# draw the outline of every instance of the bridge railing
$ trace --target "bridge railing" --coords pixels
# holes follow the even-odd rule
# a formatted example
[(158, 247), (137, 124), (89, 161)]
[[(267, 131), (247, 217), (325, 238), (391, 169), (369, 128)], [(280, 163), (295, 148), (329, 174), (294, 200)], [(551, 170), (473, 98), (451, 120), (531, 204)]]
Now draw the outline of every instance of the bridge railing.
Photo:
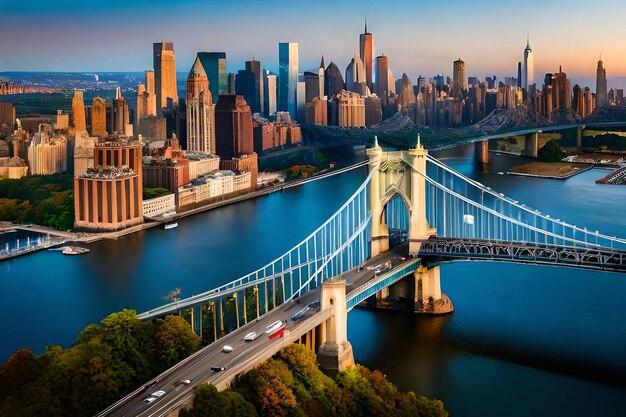
[(428, 184), (426, 207), (427, 219), (432, 227), (436, 227), (438, 236), (447, 237), (472, 238), (491, 240), (502, 240), (582, 247), (602, 247), (616, 249), (626, 249), (626, 239), (608, 236), (596, 231), (588, 230), (551, 217), (507, 197), (476, 181), (466, 177), (432, 157), (428, 155), (427, 173), (426, 180)]
[(268, 303), (270, 299), (275, 297), (276, 291), (280, 291), (280, 301), (284, 301), (318, 286), (323, 280), (342, 273), (365, 261), (369, 256), (369, 223), (370, 215), (368, 186), (373, 174), (371, 171), (367, 178), (346, 202), (326, 221), (305, 239), (283, 255), (264, 266), (242, 277), (200, 294), (167, 304), (138, 315), (139, 319), (149, 319), (178, 312), (180, 309), (202, 305), (252, 287), (257, 287), (263, 304), (260, 310), (266, 312), (281, 304), (277, 302)]

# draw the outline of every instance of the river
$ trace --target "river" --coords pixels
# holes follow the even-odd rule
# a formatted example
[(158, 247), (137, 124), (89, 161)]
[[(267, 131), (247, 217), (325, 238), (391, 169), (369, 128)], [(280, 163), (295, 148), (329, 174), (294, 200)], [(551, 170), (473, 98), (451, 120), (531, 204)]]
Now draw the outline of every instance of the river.
[[(383, 371), (397, 386), (442, 400), (454, 416), (620, 415), (626, 394), (623, 383), (626, 368), (626, 277), (620, 274), (500, 263), (455, 263), (442, 266), (442, 289), (451, 297), (456, 309), (450, 316), (420, 317), (401, 313), (356, 309), (350, 314), (348, 333), (358, 362)], [(26, 347), (40, 353), (47, 344), (71, 345), (78, 330), (123, 307), (144, 311), (163, 303), (161, 297), (176, 287), (182, 288), (182, 296), (193, 295), (234, 279), (270, 261), (301, 241), (339, 207), (366, 177), (364, 168), (180, 220), (178, 229), (152, 229), (113, 241), (105, 241), (90, 245), (91, 253), (73, 258), (56, 252), (43, 251), (0, 263), (0, 311), (4, 317), (0, 342), (0, 360), (4, 361), (18, 348)], [(506, 176), (497, 174), (520, 161), (514, 157), (490, 154), (492, 164), (486, 169), (474, 167), (472, 146), (434, 153), (439, 158), (456, 169), (513, 198), (553, 216), (609, 234), (626, 236), (626, 188), (593, 183), (607, 172), (593, 169), (565, 181)]]

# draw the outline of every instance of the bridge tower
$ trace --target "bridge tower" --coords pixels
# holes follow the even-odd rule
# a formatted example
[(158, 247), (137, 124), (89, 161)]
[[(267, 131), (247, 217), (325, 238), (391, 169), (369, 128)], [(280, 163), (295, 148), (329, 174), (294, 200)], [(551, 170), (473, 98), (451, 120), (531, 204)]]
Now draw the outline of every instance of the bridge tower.
[(320, 325), (321, 329), (321, 343), (317, 355), (320, 366), (329, 370), (336, 370), (341, 371), (355, 364), (354, 360), (352, 347), (347, 337), (346, 281), (337, 278), (333, 278), (322, 283), (320, 302), (320, 311), (331, 309), (331, 317), (325, 322)]
[[(436, 229), (429, 226), (426, 215), (426, 166), (428, 151), (422, 146), (418, 135), (417, 146), (406, 151), (383, 151), (375, 138), (374, 146), (366, 151), (370, 161), (369, 169), (374, 171), (370, 183), (370, 204), (372, 215), (371, 244), (371, 256), (374, 257), (389, 250), (389, 229), (385, 221), (385, 210), (390, 200), (399, 195), (407, 208), (409, 215), (409, 255), (418, 256), (422, 242), (436, 235)], [(407, 305), (414, 312), (433, 314), (450, 313), (453, 309), (452, 304), (446, 295), (441, 293), (439, 266), (428, 268), (421, 266), (413, 275), (395, 284), (396, 288), (385, 288), (377, 296), (377, 305), (386, 307), (406, 309)], [(393, 294), (403, 294), (398, 299), (405, 300), (398, 303)]]

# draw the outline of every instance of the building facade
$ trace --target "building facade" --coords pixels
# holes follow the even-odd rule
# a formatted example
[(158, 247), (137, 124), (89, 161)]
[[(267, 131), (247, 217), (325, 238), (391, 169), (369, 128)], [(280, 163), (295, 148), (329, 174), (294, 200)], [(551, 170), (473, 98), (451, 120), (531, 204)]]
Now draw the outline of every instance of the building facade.
[(288, 43), (279, 43), (279, 66), (278, 89), (278, 111), (288, 111), (294, 121), (297, 117), (297, 88), (299, 69), (299, 62), (298, 43), (290, 42)]
[(197, 57), (187, 79), (186, 108), (187, 140), (187, 150), (195, 152), (215, 153), (215, 106), (213, 103), (207, 75), (201, 63), (200, 59)]
[(164, 42), (153, 43), (153, 58), (157, 111), (161, 111), (162, 108), (171, 107), (178, 103), (178, 98), (176, 78), (176, 69), (173, 42)]
[(72, 100), (72, 126), (75, 131), (86, 131), (86, 121), (85, 108), (82, 90), (74, 90), (74, 94)]
[(208, 78), (208, 80), (212, 97), (218, 98), (220, 94), (226, 94), (228, 91), (228, 84), (226, 66), (226, 52), (198, 52), (197, 54)]

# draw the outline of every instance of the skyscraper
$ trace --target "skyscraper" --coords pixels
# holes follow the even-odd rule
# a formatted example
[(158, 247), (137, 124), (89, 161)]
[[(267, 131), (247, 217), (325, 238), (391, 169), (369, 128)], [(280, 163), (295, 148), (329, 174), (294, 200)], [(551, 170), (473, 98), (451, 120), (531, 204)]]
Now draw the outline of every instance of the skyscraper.
[(127, 126), (129, 123), (129, 112), (128, 105), (126, 101), (121, 94), (121, 88), (117, 86), (116, 93), (116, 97), (114, 103), (114, 116), (115, 118), (114, 131), (122, 133), (128, 133)]
[(566, 73), (562, 72), (561, 66), (559, 68), (559, 72), (552, 75), (552, 97), (554, 109), (567, 109), (571, 108), (571, 104), (570, 81), (567, 77)]
[(178, 102), (176, 78), (176, 71), (173, 42), (162, 42), (153, 44), (153, 61), (155, 77), (156, 100), (157, 112), (164, 108), (172, 106)]
[(266, 117), (272, 116), (276, 113), (277, 107), (277, 76), (273, 74), (268, 70), (264, 70), (263, 74), (264, 92), (265, 93), (264, 100), (264, 113)]
[(82, 90), (74, 90), (74, 94), (72, 100), (72, 125), (76, 131), (86, 131), (86, 119), (84, 102)]
[(388, 87), (389, 76), (388, 59), (383, 53), (383, 55), (376, 57), (376, 78), (374, 92), (380, 97), (384, 104), (386, 103), (386, 99), (389, 92), (389, 85)]
[(145, 79), (146, 93), (148, 94), (147, 99), (147, 116), (155, 116), (157, 113), (156, 99), (155, 86), (155, 74), (153, 70), (145, 70)]
[(606, 71), (603, 67), (603, 61), (600, 59), (597, 64), (596, 87), (596, 107), (608, 106), (607, 86)]
[(236, 94), (243, 95), (250, 107), (253, 113), (263, 113), (263, 84), (260, 62), (255, 60), (250, 61), (246, 61), (246, 70), (239, 70), (236, 76), (235, 87)]
[(345, 84), (341, 72), (335, 63), (331, 62), (328, 66), (325, 72), (324, 80), (325, 84), (324, 88), (329, 99), (340, 93), (341, 91), (345, 89)]
[(199, 57), (197, 57), (190, 71), (187, 79), (186, 100), (187, 147), (187, 151), (195, 151), (211, 153), (215, 153), (215, 106), (212, 101), (212, 96), (210, 91), (208, 78)]
[(367, 21), (365, 21), (365, 28), (364, 33), (360, 35), (360, 58), (363, 63), (365, 72), (366, 82), (370, 92), (374, 90), (373, 85), (373, 77), (372, 66), (374, 55), (373, 35), (367, 31)]
[(106, 100), (100, 97), (96, 97), (92, 99), (91, 112), (91, 136), (96, 136), (102, 138), (106, 136)]
[(148, 94), (145, 85), (140, 83), (137, 90), (136, 104), (135, 119), (135, 123), (138, 127), (141, 118), (147, 117), (148, 107)]
[(533, 54), (532, 50), (529, 45), (529, 37), (527, 37), (527, 44), (524, 50), (524, 55), (523, 76), (522, 87), (528, 90), (529, 86), (534, 83), (534, 61)]
[(212, 97), (219, 97), (219, 95), (227, 93), (228, 89), (228, 75), (226, 69), (226, 52), (198, 52), (197, 56), (198, 56), (208, 78), (210, 90), (211, 90)]
[(226, 94), (220, 97), (215, 109), (216, 137), (216, 152), (223, 160), (227, 160), (253, 153), (253, 139), (252, 116), (250, 109), (243, 96)]
[(346, 89), (350, 91), (356, 92), (362, 95), (366, 95), (363, 86), (366, 86), (366, 80), (364, 66), (362, 61), (359, 56), (355, 53), (350, 63), (346, 69)]
[(467, 80), (465, 70), (465, 63), (460, 58), (453, 62), (453, 68), (452, 95), (455, 99), (460, 97), (463, 91), (467, 90)]
[(297, 87), (299, 70), (298, 43), (291, 42), (289, 43), (279, 43), (279, 66), (278, 89), (278, 111), (286, 111), (290, 113), (292, 119), (295, 120), (297, 116)]

